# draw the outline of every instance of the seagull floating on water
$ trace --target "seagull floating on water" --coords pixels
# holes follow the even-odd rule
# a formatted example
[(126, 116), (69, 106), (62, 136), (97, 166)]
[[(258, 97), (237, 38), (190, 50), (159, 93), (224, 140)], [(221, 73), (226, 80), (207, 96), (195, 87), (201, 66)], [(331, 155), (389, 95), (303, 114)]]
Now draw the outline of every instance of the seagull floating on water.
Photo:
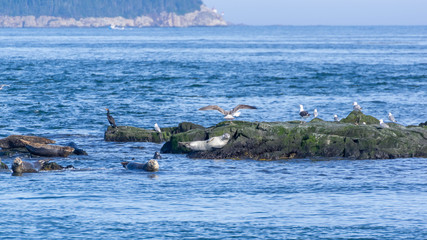
[(389, 128), (389, 126), (385, 123), (384, 123), (383, 119), (380, 119), (380, 126), (384, 128)]
[(240, 116), (241, 112), (238, 110), (243, 109), (257, 109), (256, 107), (247, 105), (239, 104), (234, 108), (229, 111), (227, 111), (216, 105), (211, 105), (197, 109), (200, 110), (216, 110), (223, 114), (225, 119), (231, 121), (236, 117)]
[(339, 122), (340, 120), (337, 115), (334, 115), (334, 120), (335, 122)]
[(392, 122), (397, 122), (391, 112), (389, 112), (388, 115), (389, 120)]
[(314, 118), (317, 118), (318, 116), (318, 114), (317, 109), (314, 109)]
[(353, 110), (360, 111), (362, 110), (362, 107), (361, 106), (356, 103), (358, 102), (354, 102), (353, 105)]
[[(304, 110), (303, 105), (300, 105), (300, 112), (299, 114), (303, 120), (303, 118), (307, 118), (311, 115), (306, 111)], [(302, 120), (301, 123), (302, 125)]]

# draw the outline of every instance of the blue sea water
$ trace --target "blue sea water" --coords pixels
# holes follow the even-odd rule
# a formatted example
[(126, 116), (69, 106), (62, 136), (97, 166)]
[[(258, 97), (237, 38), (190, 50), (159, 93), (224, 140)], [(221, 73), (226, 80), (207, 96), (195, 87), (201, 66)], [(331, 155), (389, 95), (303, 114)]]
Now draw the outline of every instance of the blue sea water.
[[(427, 162), (425, 158), (384, 160), (300, 159), (275, 161), (190, 159), (183, 155), (163, 154), (158, 173), (131, 172), (124, 169), (119, 162), (134, 159), (141, 162), (147, 161), (163, 145), (151, 143), (121, 143), (105, 142), (102, 137), (108, 125), (105, 108), (110, 109), (118, 124), (150, 128), (157, 122), (161, 127), (174, 126), (185, 120), (210, 127), (224, 119), (218, 112), (196, 110), (211, 103), (230, 109), (239, 103), (258, 106), (257, 110), (243, 110), (240, 119), (248, 121), (285, 121), (299, 119), (299, 103), (311, 112), (317, 107), (321, 119), (332, 120), (335, 113), (342, 119), (352, 110), (352, 103), (357, 100), (366, 114), (385, 119), (391, 111), (401, 125), (416, 125), (427, 120), (427, 27), (257, 27), (235, 26), (222, 28), (155, 28), (115, 30), (105, 29), (0, 29), (0, 84), (9, 84), (0, 91), (0, 138), (15, 134), (37, 135), (51, 138), (63, 145), (73, 140), (90, 155), (54, 159), (61, 165), (73, 164), (78, 170), (45, 172), (14, 177), (7, 171), (0, 172), (0, 239), (291, 239), (427, 239)], [(2, 161), (10, 166), (15, 156), (2, 155)]]

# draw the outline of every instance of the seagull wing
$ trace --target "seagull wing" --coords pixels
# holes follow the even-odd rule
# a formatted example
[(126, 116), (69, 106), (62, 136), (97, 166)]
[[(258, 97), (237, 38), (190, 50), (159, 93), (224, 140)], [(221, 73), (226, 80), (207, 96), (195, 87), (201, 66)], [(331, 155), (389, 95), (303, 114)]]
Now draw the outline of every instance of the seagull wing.
[(220, 112), (224, 115), (227, 115), (228, 113), (220, 107), (216, 105), (208, 105), (210, 106), (203, 107), (197, 110), (216, 110)]
[(238, 105), (230, 111), (230, 115), (231, 114), (235, 113), (241, 109), (257, 109), (256, 107), (248, 105), (238, 104), (240, 105)]

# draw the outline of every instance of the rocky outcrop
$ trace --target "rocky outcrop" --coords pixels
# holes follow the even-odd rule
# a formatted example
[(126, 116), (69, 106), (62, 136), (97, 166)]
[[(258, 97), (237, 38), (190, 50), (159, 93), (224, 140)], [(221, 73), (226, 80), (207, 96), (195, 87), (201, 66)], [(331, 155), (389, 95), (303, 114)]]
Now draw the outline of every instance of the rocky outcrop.
[(11, 27), (15, 28), (28, 27), (107, 27), (179, 27), (206, 26), (226, 26), (227, 24), (220, 14), (213, 10), (202, 5), (200, 10), (182, 15), (178, 15), (175, 13), (169, 13), (163, 12), (157, 15), (149, 16), (140, 16), (135, 18), (129, 19), (121, 17), (112, 17), (96, 18), (92, 17), (76, 19), (74, 18), (65, 18), (50, 16), (42, 16), (38, 17), (32, 16), (0, 16), (0, 27)]
[(0, 147), (4, 149), (17, 148), (24, 148), (26, 144), (21, 141), (22, 140), (32, 143), (47, 144), (51, 144), (56, 142), (54, 141), (46, 138), (34, 136), (16, 135), (11, 135), (5, 138), (1, 139), (0, 140)]
[(118, 126), (117, 128), (109, 127), (108, 128), (104, 135), (104, 141), (125, 142), (152, 142), (161, 143), (163, 139), (165, 141), (169, 141), (170, 137), (175, 134), (188, 131), (194, 129), (204, 129), (204, 127), (199, 125), (187, 122), (183, 122), (176, 127), (161, 128), (161, 136), (157, 132), (153, 130), (149, 130), (135, 127), (127, 126)]
[(8, 166), (4, 163), (2, 161), (0, 157), (0, 169), (8, 169)]
[[(224, 122), (212, 127), (204, 129), (195, 129), (182, 133), (172, 135), (170, 139), (162, 148), (163, 153), (188, 153), (189, 157), (196, 158), (219, 159), (242, 159), (246, 158), (262, 160), (268, 160), (297, 158), (318, 157), (356, 159), (381, 159), (415, 157), (427, 157), (427, 129), (419, 127), (407, 127), (394, 123), (388, 123), (390, 128), (381, 128), (376, 119), (359, 112), (353, 112), (344, 120), (350, 122), (327, 122), (318, 119), (309, 123), (302, 124), (298, 121), (284, 122), (244, 122), (236, 121), (232, 123)], [(216, 136), (220, 136), (228, 132), (231, 136), (230, 141), (222, 148), (209, 151), (192, 151), (178, 142), (199, 141)], [(360, 120), (366, 123), (357, 125)], [(373, 120), (367, 122), (367, 119)]]

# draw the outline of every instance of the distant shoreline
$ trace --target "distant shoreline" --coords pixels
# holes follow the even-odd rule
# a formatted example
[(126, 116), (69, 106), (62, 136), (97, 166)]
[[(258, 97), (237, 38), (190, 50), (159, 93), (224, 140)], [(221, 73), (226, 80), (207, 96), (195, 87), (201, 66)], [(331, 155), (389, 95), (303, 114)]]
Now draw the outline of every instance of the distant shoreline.
[(201, 9), (184, 15), (178, 15), (175, 13), (169, 13), (163, 12), (154, 16), (141, 16), (134, 18), (112, 17), (105, 17), (99, 18), (91, 17), (75, 19), (76, 18), (66, 18), (51, 16), (41, 16), (37, 17), (33, 16), (0, 16), (0, 28), (49, 28), (72, 27), (94, 28), (107, 27), (115, 28), (132, 27), (181, 27), (204, 26), (228, 26), (227, 22), (214, 10), (202, 5)]

